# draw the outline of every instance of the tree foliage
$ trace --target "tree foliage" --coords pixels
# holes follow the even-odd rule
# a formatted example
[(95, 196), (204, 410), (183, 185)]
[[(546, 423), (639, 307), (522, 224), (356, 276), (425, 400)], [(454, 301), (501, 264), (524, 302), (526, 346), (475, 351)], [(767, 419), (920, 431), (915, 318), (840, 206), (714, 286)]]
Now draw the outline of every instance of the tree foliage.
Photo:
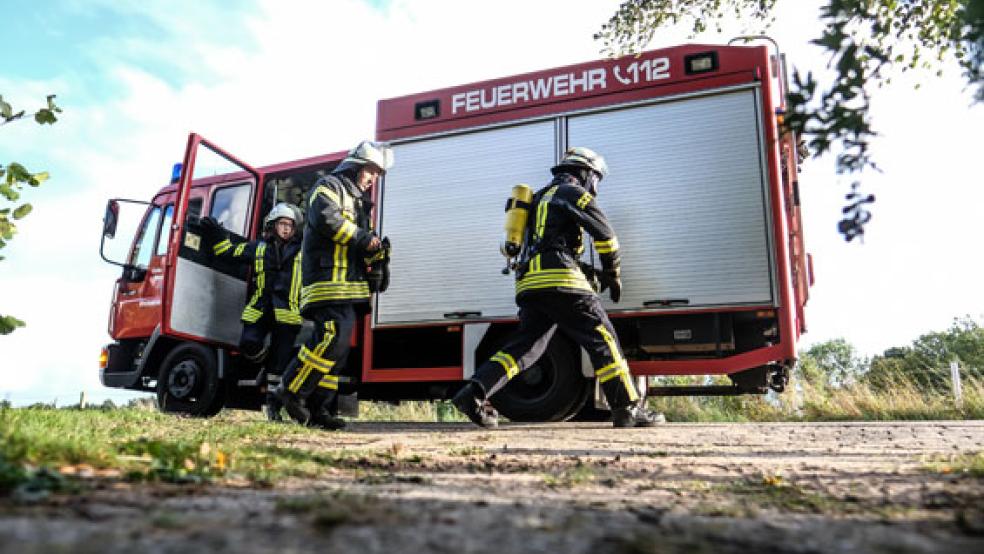
[[(816, 158), (835, 150), (837, 168), (840, 173), (857, 173), (877, 167), (869, 147), (871, 139), (877, 135), (870, 118), (869, 109), (872, 90), (890, 82), (894, 74), (914, 69), (938, 69), (945, 60), (957, 60), (969, 86), (977, 86), (976, 101), (984, 101), (984, 0), (827, 0), (820, 13), (820, 34), (811, 42), (821, 47), (830, 55), (828, 66), (835, 74), (832, 82), (820, 84), (812, 71), (793, 73), (785, 123), (788, 130), (799, 134)], [(714, 26), (720, 33), (722, 20), (731, 17), (752, 24), (751, 32), (761, 33), (774, 21), (773, 12), (777, 0), (626, 0), (595, 36), (609, 56), (638, 53), (653, 40), (658, 30), (670, 25), (687, 24), (695, 35)], [(849, 194), (838, 229), (847, 241), (862, 236), (870, 216), (868, 208), (875, 197), (861, 192), (856, 181)]]
[(957, 318), (947, 330), (926, 333), (914, 340), (910, 345), (888, 349), (883, 355), (873, 357), (866, 378), (870, 383), (881, 388), (890, 388), (894, 382), (902, 378), (918, 383), (922, 386), (942, 390), (950, 387), (950, 364), (954, 361), (960, 363), (965, 374), (980, 379), (984, 370), (984, 328), (971, 318)]
[(800, 377), (804, 379), (816, 388), (840, 387), (857, 381), (867, 372), (869, 360), (859, 355), (855, 347), (844, 338), (838, 338), (812, 345), (807, 351), (801, 353), (799, 362), (796, 369)]
[[(24, 186), (37, 187), (49, 177), (48, 172), (32, 172), (20, 163), (10, 162), (5, 166), (0, 164), (0, 249), (4, 248), (17, 232), (17, 222), (27, 216), (32, 210), (32, 204), (20, 200)], [(47, 105), (31, 114), (36, 123), (43, 125), (56, 123), (58, 114), (63, 110), (54, 103), (55, 95), (47, 96)], [(26, 115), (25, 111), (14, 112), (13, 107), (0, 96), (0, 126), (24, 119)], [(0, 334), (9, 334), (25, 323), (10, 315), (0, 315)]]

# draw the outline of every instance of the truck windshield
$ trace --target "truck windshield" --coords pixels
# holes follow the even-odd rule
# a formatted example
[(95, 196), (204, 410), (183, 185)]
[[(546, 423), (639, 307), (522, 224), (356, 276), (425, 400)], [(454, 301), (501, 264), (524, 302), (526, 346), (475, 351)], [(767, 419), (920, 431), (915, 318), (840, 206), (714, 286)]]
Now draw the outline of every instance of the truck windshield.
[(161, 207), (155, 205), (150, 210), (144, 220), (135, 239), (135, 246), (130, 257), (129, 264), (144, 268), (148, 267), (153, 254), (161, 217)]

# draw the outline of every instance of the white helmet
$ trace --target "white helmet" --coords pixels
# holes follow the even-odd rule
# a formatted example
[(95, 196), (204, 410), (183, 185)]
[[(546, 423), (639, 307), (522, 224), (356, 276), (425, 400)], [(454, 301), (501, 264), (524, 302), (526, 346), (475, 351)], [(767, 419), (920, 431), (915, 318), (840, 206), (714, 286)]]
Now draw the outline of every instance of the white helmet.
[(299, 222), (298, 217), (299, 210), (290, 204), (282, 202), (275, 205), (273, 209), (268, 213), (264, 220), (264, 225), (271, 225), (279, 219), (284, 218), (290, 219), (297, 226)]
[(563, 157), (557, 165), (552, 168), (552, 172), (556, 173), (559, 168), (566, 166), (581, 167), (589, 169), (595, 172), (602, 178), (607, 177), (609, 170), (607, 164), (602, 156), (590, 149), (585, 147), (572, 147), (565, 152)]
[(363, 141), (349, 151), (346, 158), (342, 160), (340, 166), (358, 165), (361, 166), (370, 163), (378, 167), (384, 172), (392, 167), (394, 162), (393, 153), (390, 147), (384, 144), (367, 141)]

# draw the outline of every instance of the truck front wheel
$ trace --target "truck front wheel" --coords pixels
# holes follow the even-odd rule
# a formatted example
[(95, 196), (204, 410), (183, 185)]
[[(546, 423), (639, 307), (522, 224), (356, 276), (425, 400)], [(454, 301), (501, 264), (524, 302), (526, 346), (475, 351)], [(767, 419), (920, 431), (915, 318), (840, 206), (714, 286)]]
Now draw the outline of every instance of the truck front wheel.
[(224, 401), (224, 392), (218, 373), (215, 350), (196, 343), (184, 343), (172, 350), (164, 360), (161, 366), (157, 382), (157, 393), (158, 405), (161, 411), (167, 413), (185, 414), (198, 417), (209, 417), (215, 415), (222, 409)]
[(544, 355), (532, 366), (512, 379), (509, 384), (491, 398), (493, 406), (505, 417), (513, 421), (536, 422), (553, 422), (566, 420), (576, 412), (584, 401), (591, 381), (582, 376), (578, 348), (558, 332), (551, 341)]

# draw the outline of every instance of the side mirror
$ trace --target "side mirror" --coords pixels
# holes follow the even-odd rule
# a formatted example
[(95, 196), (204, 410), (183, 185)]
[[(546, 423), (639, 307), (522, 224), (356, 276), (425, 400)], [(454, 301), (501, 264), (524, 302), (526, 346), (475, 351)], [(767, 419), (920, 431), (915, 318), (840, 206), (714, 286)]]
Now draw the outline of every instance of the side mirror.
[(110, 200), (107, 204), (103, 224), (103, 234), (105, 238), (113, 239), (115, 236), (119, 219), (119, 203), (115, 200)]

